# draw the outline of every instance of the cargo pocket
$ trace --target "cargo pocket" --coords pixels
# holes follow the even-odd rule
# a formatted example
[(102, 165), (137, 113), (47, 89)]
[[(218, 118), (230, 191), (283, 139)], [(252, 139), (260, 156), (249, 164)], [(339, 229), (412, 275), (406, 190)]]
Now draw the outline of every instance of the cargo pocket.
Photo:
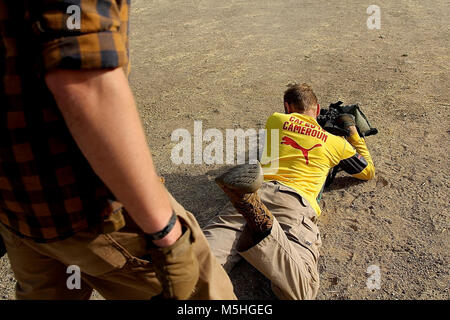
[(302, 215), (300, 224), (290, 230), (291, 235), (288, 235), (288, 237), (293, 237), (296, 239), (291, 239), (304, 247), (310, 251), (316, 263), (319, 257), (319, 249), (321, 245), (321, 241), (320, 234), (318, 227), (308, 218)]
[(116, 232), (110, 234), (104, 235), (113, 248), (121, 254), (125, 261), (125, 263), (121, 269), (125, 272), (133, 272), (145, 269), (149, 271), (153, 271), (153, 266), (147, 253), (145, 249), (145, 240), (137, 234), (120, 234), (120, 232)]
[(85, 274), (96, 277), (123, 268), (127, 261), (126, 257), (116, 247), (112, 245), (108, 236), (94, 232), (87, 231), (77, 233), (76, 235), (66, 240), (61, 241), (61, 243), (50, 244), (50, 246), (57, 246), (57, 251), (64, 253), (64, 256), (60, 258), (62, 262), (69, 265), (74, 264), (78, 265)]

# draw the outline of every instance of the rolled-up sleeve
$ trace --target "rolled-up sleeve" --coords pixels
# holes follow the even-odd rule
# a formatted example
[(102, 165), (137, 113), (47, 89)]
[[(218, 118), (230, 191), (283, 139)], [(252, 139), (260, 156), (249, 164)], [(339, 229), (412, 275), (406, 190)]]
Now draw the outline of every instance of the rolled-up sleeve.
[(40, 45), (44, 72), (57, 68), (62, 69), (97, 69), (123, 67), (126, 69), (128, 62), (128, 54), (126, 30), (128, 22), (128, 5), (126, 0), (43, 0), (39, 1), (33, 0), (34, 4), (31, 10), (30, 17), (35, 20), (35, 27)]

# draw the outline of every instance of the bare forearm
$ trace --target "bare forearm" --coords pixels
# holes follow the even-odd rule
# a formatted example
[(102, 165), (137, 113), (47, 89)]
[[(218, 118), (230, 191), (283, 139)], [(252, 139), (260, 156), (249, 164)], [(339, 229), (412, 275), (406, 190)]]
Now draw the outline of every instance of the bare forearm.
[[(155, 171), (151, 156), (128, 82), (121, 69), (116, 69), (108, 71), (103, 70), (93, 71), (70, 71), (66, 70), (54, 71), (46, 76), (47, 83), (54, 96), (59, 107), (74, 138), (93, 169), (124, 205), (129, 213), (144, 232), (151, 233), (161, 230), (169, 221), (172, 211), (168, 197)], [(157, 245), (168, 245), (174, 242), (182, 231), (178, 221), (173, 231)]]

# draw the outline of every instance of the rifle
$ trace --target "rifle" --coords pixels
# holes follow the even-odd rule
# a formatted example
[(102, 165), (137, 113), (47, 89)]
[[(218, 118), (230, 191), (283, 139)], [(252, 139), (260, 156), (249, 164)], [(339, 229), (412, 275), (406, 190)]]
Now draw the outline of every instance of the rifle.
[[(317, 119), (318, 122), (324, 130), (334, 135), (343, 136), (350, 136), (350, 131), (340, 127), (337, 123), (337, 118), (343, 114), (349, 114), (354, 117), (357, 130), (361, 137), (366, 137), (371, 135), (375, 135), (379, 132), (376, 128), (372, 127), (366, 116), (362, 111), (358, 104), (348, 105), (342, 105), (342, 101), (330, 104), (329, 109), (322, 109)], [(338, 164), (330, 172), (327, 177), (324, 187), (329, 187), (334, 180), (336, 175), (340, 169)]]
[(365, 115), (362, 111), (358, 104), (348, 105), (342, 105), (343, 103), (341, 100), (336, 103), (331, 103), (328, 109), (321, 109), (319, 116), (317, 118), (318, 123), (322, 126), (323, 129), (335, 135), (342, 136), (349, 136), (349, 131), (342, 128), (337, 125), (337, 119), (340, 115), (345, 114), (349, 114), (354, 117), (357, 129), (360, 136), (365, 137), (377, 134), (378, 130), (370, 125), (370, 123)]

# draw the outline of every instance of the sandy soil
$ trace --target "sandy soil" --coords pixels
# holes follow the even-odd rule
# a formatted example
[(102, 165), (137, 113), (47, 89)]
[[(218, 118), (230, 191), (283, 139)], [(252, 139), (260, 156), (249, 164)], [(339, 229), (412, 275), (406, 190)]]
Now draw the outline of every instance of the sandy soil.
[[(449, 65), (449, 29), (450, 7), (447, 1), (376, 1), (381, 10), (381, 30), (368, 30), (366, 25), (368, 1), (235, 0), (224, 1), (212, 0), (134, 0), (132, 6), (131, 37), (131, 52), (133, 67), (131, 82), (158, 170), (166, 177), (168, 188), (184, 206), (195, 214), (202, 225), (221, 210), (227, 200), (212, 180), (226, 166), (214, 165), (174, 165), (169, 158), (174, 144), (170, 139), (173, 129), (185, 128), (192, 132), (194, 120), (203, 120), (203, 128), (263, 128), (266, 119), (271, 113), (282, 110), (282, 94), (286, 84), (293, 81), (310, 83), (324, 106), (339, 99), (347, 103), (359, 102), (371, 121), (380, 131), (379, 135), (366, 139), (377, 169), (377, 179), (363, 184), (341, 173), (332, 188), (325, 193), (322, 205), (324, 209), (319, 224), (323, 239), (320, 262), (321, 286), (318, 299), (449, 299), (449, 178)], [(231, 274), (238, 296), (247, 299), (274, 299), (268, 281), (246, 263), (241, 263)], [(14, 280), (4, 257), (0, 269), (0, 299), (12, 299)], [(372, 264), (381, 268), (381, 289), (372, 291), (366, 288), (367, 269)]]

